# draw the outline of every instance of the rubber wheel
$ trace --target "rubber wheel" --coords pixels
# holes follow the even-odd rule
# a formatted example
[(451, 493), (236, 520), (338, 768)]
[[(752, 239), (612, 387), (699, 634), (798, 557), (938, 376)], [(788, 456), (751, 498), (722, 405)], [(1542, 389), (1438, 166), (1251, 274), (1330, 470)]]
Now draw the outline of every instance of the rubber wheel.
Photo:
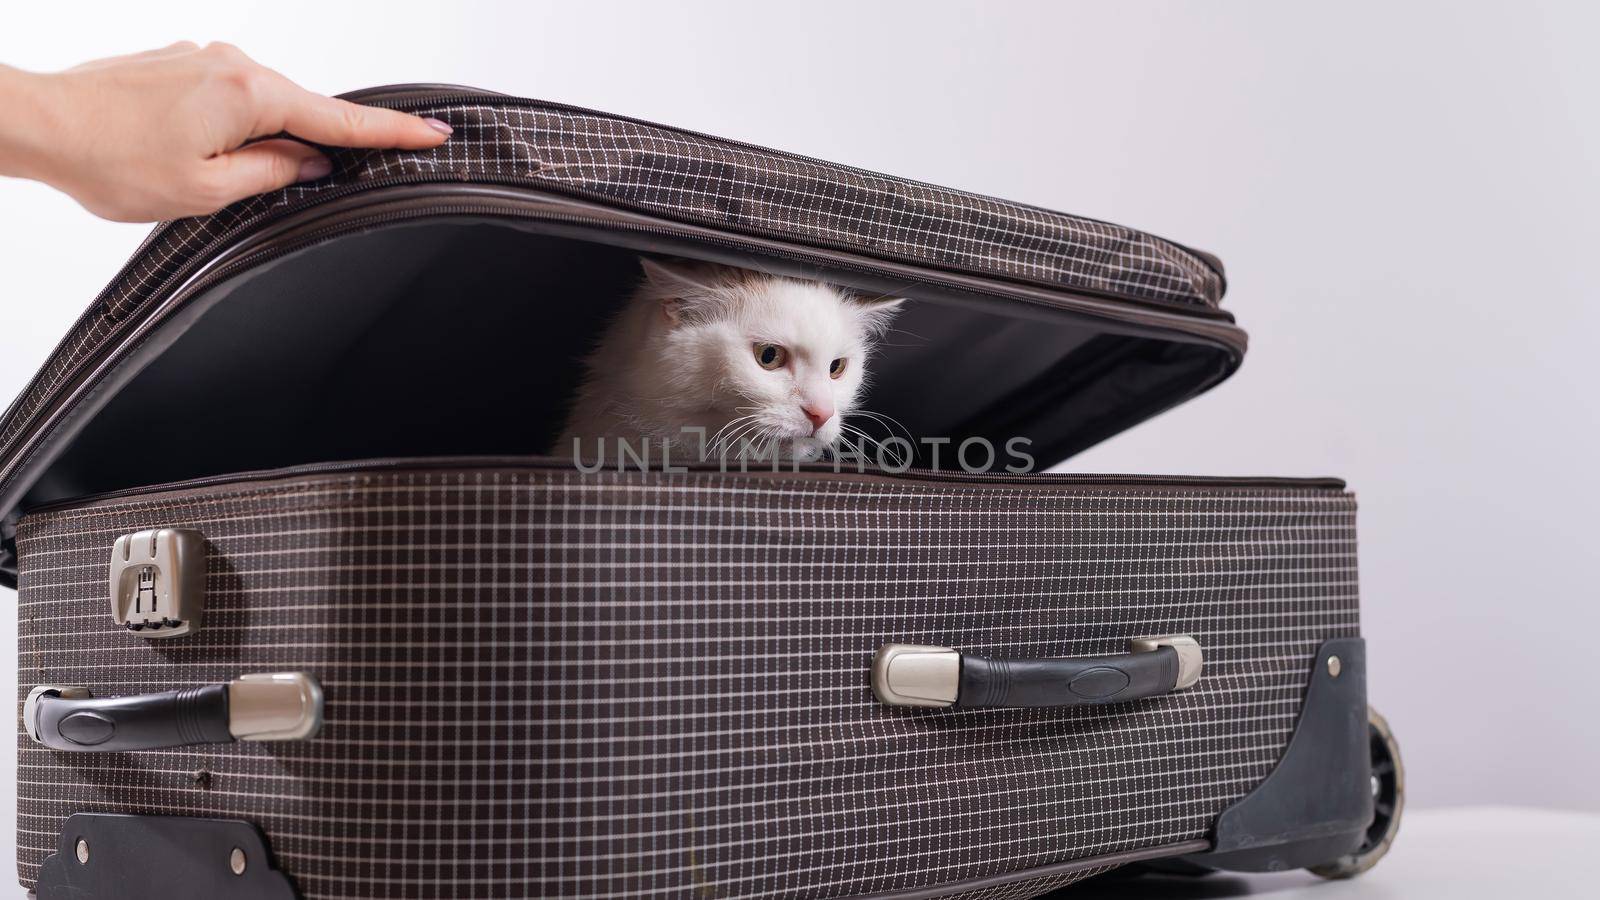
[(1309, 871), (1324, 878), (1339, 879), (1354, 877), (1370, 869), (1387, 854), (1399, 829), (1404, 805), (1404, 770), (1398, 744), (1387, 722), (1381, 714), (1369, 707), (1369, 734), (1372, 765), (1372, 785), (1375, 815), (1361, 846), (1354, 852), (1328, 863), (1310, 867)]

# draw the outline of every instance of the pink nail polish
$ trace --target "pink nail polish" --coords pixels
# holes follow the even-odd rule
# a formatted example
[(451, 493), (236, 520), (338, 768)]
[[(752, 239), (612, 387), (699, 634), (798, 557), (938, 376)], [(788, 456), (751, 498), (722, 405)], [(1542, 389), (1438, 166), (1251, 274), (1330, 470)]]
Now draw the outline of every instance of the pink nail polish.
[(304, 160), (300, 165), (297, 177), (299, 181), (310, 181), (325, 177), (331, 173), (333, 168), (332, 161), (326, 157), (319, 156)]
[(445, 122), (435, 118), (425, 118), (423, 121), (433, 130), (445, 136), (450, 136), (453, 132), (453, 128)]

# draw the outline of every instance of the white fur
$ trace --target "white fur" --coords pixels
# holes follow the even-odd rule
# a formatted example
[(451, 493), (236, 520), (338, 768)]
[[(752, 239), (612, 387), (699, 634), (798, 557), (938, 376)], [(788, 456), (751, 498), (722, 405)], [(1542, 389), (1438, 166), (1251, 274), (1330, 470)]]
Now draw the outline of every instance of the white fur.
[[(822, 283), (770, 276), (738, 269), (644, 259), (645, 280), (611, 324), (586, 362), (586, 375), (563, 435), (554, 450), (556, 454), (615, 458), (618, 438), (639, 450), (647, 437), (653, 460), (669, 445), (674, 462), (774, 453), (781, 458), (814, 459), (840, 438), (842, 420), (854, 410), (864, 383), (874, 339), (885, 330), (901, 300), (855, 297)], [(787, 352), (786, 364), (770, 371), (759, 366), (754, 347), (758, 343), (777, 344)], [(828, 368), (836, 357), (847, 360), (841, 377), (831, 379)], [(805, 409), (834, 415), (815, 428)], [(704, 429), (705, 447), (684, 429)]]

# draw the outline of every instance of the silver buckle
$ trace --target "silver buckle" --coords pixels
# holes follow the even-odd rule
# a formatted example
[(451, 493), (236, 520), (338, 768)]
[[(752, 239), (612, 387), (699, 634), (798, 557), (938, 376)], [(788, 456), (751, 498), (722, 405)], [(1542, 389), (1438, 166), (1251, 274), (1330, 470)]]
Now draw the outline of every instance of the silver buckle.
[(149, 638), (171, 638), (185, 635), (200, 629), (203, 617), (206, 560), (204, 539), (199, 532), (183, 529), (161, 528), (120, 536), (114, 544), (109, 571), (111, 614), (116, 623)]

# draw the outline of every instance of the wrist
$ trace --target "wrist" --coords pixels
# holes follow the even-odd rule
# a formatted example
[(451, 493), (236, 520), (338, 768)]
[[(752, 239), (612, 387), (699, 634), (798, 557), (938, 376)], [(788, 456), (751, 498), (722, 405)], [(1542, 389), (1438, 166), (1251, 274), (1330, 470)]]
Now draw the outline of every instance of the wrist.
[(48, 97), (54, 93), (51, 76), (31, 73), (0, 65), (0, 176), (16, 177), (49, 182), (54, 117)]

